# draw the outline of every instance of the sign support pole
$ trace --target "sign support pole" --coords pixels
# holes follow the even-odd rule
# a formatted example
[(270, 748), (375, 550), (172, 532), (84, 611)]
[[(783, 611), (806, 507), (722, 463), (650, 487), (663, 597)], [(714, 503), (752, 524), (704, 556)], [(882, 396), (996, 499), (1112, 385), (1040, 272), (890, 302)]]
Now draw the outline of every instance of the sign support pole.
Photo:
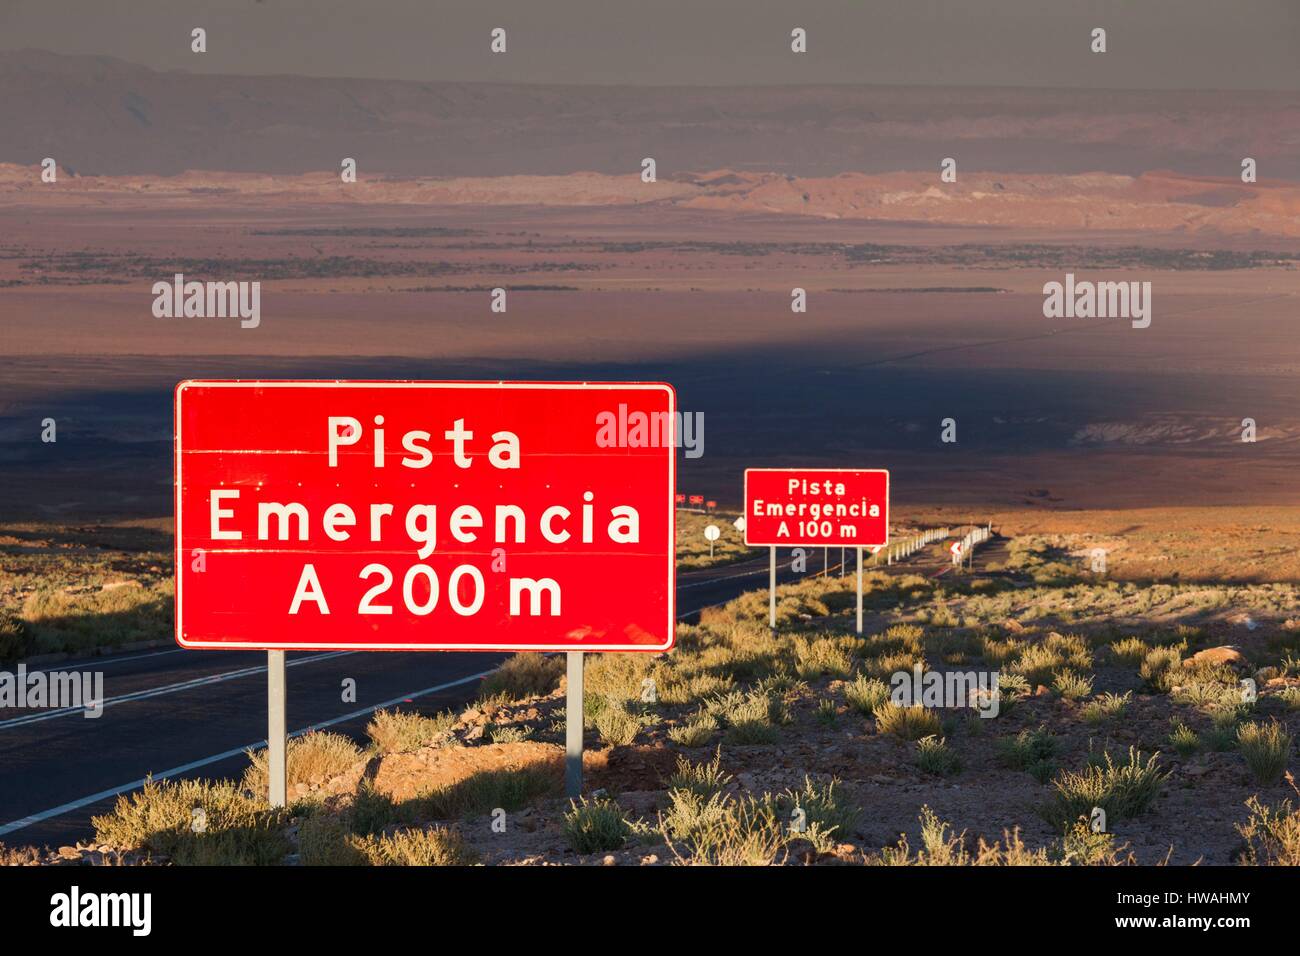
[(287, 761), (285, 652), (281, 650), (269, 650), (267, 654), (268, 692), (268, 759), (269, 803), (272, 808), (286, 807), (287, 789)]
[(860, 635), (863, 631), (863, 548), (857, 547), (857, 590), (856, 621), (856, 632)]
[(583, 703), (584, 651), (567, 651), (566, 655), (567, 661), (566, 700), (566, 743), (565, 776), (566, 794), (571, 800), (581, 797), (583, 783), (583, 737), (584, 715)]
[(777, 577), (777, 548), (773, 545), (770, 549), (769, 599), (769, 626), (773, 631), (776, 627), (776, 599)]

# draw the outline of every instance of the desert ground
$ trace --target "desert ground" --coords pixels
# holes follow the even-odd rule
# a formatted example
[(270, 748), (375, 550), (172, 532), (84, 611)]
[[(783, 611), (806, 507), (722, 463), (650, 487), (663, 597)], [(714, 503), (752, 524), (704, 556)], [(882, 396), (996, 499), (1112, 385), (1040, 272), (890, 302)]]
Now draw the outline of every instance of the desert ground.
[[(444, 179), (381, 177), (352, 193), (322, 173), (68, 176), (43, 193), (30, 167), (6, 166), (0, 182), (0, 305), (5, 353), (0, 402), (0, 657), (84, 653), (169, 639), (171, 623), (171, 388), (188, 377), (635, 379), (672, 381), (684, 410), (704, 413), (704, 456), (680, 459), (680, 490), (719, 500), (725, 537), (709, 560), (698, 515), (683, 515), (678, 551), (681, 570), (758, 561), (731, 530), (747, 465), (887, 466), (892, 472), (894, 534), (987, 523), (997, 535), (968, 572), (951, 572), (942, 544), (869, 573), (866, 632), (852, 631), (850, 578), (822, 574), (818, 556), (781, 593), (779, 628), (768, 632), (765, 594), (751, 589), (681, 625), (678, 649), (661, 657), (606, 655), (588, 666), (589, 792), (578, 806), (559, 798), (561, 670), (549, 660), (518, 657), (450, 712), (412, 706), (376, 715), (364, 737), (317, 733), (294, 741), (289, 811), (266, 808), (257, 755), (242, 779), (168, 782), (123, 797), (78, 844), (48, 853), (10, 840), (9, 862), (504, 863), (1296, 863), (1292, 788), (1300, 672), (1297, 352), (1292, 327), (1300, 292), (1296, 186), (1280, 183), (1256, 194), (1227, 177), (1134, 173), (973, 176), (945, 199), (928, 172), (817, 175), (708, 169), (648, 183), (611, 172)], [(894, 706), (887, 682), (915, 665), (1000, 671), (1005, 709), (995, 718)], [(179, 271), (188, 278), (261, 281), (261, 320), (155, 318), (151, 285)], [(1044, 318), (1043, 285), (1066, 276), (1152, 283), (1153, 320)], [(210, 837), (185, 830), (195, 801), (213, 810)], [(1100, 836), (1077, 822), (1093, 805), (1107, 808), (1112, 826)], [(513, 815), (506, 839), (484, 823), (496, 807)], [(491, 310), (493, 289), (506, 289), (507, 311)], [(806, 291), (807, 311), (791, 311), (793, 289)], [(46, 418), (57, 422), (57, 442), (40, 440)], [(1242, 700), (1241, 680), (1255, 681), (1259, 698)], [(797, 810), (812, 827), (790, 831)]]
[[(267, 808), (265, 753), (251, 752), (242, 777), (155, 782), (117, 799), (78, 841), (54, 850), (11, 840), (0, 851), (8, 864), (529, 865), (799, 864), (952, 865), (1296, 864), (1293, 743), (1300, 704), (1300, 632), (1295, 584), (1128, 581), (1092, 570), (1085, 556), (1100, 540), (1122, 552), (1127, 543), (1112, 514), (1097, 521), (1102, 535), (1065, 532), (1063, 522), (997, 537), (977, 551), (970, 570), (951, 571), (944, 540), (888, 566), (876, 560), (867, 571), (865, 632), (853, 632), (853, 577), (812, 557), (802, 578), (779, 588), (776, 631), (768, 631), (766, 593), (751, 590), (679, 626), (676, 649), (666, 655), (596, 655), (586, 664), (586, 795), (577, 803), (563, 799), (563, 659), (519, 654), (483, 682), (471, 703), (448, 710), (413, 703), (375, 713), (360, 740), (334, 732), (308, 733), (289, 744), (290, 807)], [(167, 629), (166, 554), (149, 554), (150, 529), (127, 525), (40, 539), (34, 528), (6, 528), (7, 563), (29, 566), (4, 593), (6, 637), (25, 633), (51, 647), (97, 636), (77, 623), (111, 618), (123, 632)], [(901, 706), (890, 695), (898, 674), (918, 666), (935, 673), (998, 670), (999, 708)], [(737, 564), (738, 535), (728, 531), (721, 562)], [(690, 541), (678, 552), (685, 565), (699, 567), (699, 549)], [(1088, 827), (1095, 806), (1107, 812), (1103, 833)], [(1243, 699), (1240, 680), (1256, 680), (1257, 696)], [(205, 830), (191, 827), (195, 807), (204, 808)], [(710, 519), (683, 514), (683, 528)]]
[[(0, 385), (0, 512), (13, 519), (77, 514), (155, 516), (167, 507), (170, 428), (166, 391), (184, 377), (627, 377), (672, 381), (685, 408), (706, 415), (705, 455), (682, 463), (684, 482), (734, 508), (740, 470), (755, 463), (889, 461), (901, 505), (958, 503), (987, 510), (1291, 505), (1299, 421), (1290, 325), (1300, 291), (1296, 238), (1154, 223), (1148, 229), (948, 223), (946, 206), (911, 223), (765, 211), (762, 204), (705, 210), (673, 193), (639, 202), (637, 177), (612, 177), (593, 199), (565, 177), (534, 177), (526, 188), (479, 181), (476, 203), (325, 203), (316, 179), (263, 197), (260, 178), (223, 176), (223, 186), (163, 182), (152, 199), (139, 185), (116, 182), (47, 204), (10, 183), (0, 273), (7, 371)], [(244, 330), (235, 319), (159, 319), (152, 315), (152, 284), (175, 274), (262, 281), (261, 325)], [(1153, 324), (1137, 330), (1121, 319), (1045, 319), (1042, 286), (1067, 274), (1152, 282)], [(1132, 201), (1102, 197), (1120, 220), (1141, 218)], [(591, 204), (545, 205), (536, 196), (576, 192)], [(39, 421), (59, 421), (60, 442), (40, 443)], [(507, 289), (506, 312), (491, 311), (491, 289)], [(807, 312), (791, 312), (793, 288), (807, 290)], [(945, 418), (956, 420), (956, 442), (939, 441)], [(1246, 418), (1256, 422), (1257, 441), (1241, 441)]]

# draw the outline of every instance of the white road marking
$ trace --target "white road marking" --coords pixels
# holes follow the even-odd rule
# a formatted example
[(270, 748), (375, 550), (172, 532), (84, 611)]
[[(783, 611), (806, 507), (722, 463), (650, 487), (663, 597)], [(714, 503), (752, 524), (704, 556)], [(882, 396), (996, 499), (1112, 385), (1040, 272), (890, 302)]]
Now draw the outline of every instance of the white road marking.
[(142, 659), (173, 654), (182, 652), (183, 648), (175, 647), (171, 649), (126, 656), (110, 655), (94, 658), (62, 662), (55, 666), (45, 667), (36, 669), (28, 668), (26, 673), (48, 673), (52, 671), (61, 671), (91, 669), (98, 670), (116, 664)]
[[(146, 777), (127, 784), (106, 790), (45, 810), (34, 813), (0, 827), (0, 837), (10, 833), (106, 799), (136, 790), (144, 786)], [(290, 738), (328, 727), (406, 701), (478, 680), (494, 672), (495, 668), (452, 681), (399, 696), (389, 700), (293, 731), (289, 734)], [(149, 779), (160, 781), (236, 756), (246, 751), (264, 748), (268, 742), (261, 740), (154, 774)]]
[[(714, 566), (703, 566), (681, 570), (677, 575), (679, 579), (685, 578), (689, 580), (707, 574)], [(767, 568), (768, 557), (764, 555), (760, 557), (746, 558), (729, 564), (733, 567), (744, 567), (753, 565)]]
[[(767, 565), (754, 571), (714, 578), (705, 581), (701, 581), (685, 584), (679, 584), (677, 589), (684, 589), (703, 586), (720, 582), (770, 573), (770, 569)], [(778, 571), (785, 570), (789, 570), (793, 562), (785, 565), (778, 565)]]
[[(143, 690), (104, 700), (104, 707), (117, 704), (156, 697), (266, 672), (266, 665), (261, 665)], [(0, 721), (0, 729), (26, 725), (75, 714), (84, 714), (87, 708), (83, 706), (57, 708)], [(286, 666), (291, 667), (356, 653), (351, 651), (343, 651), (318, 654), (303, 658), (287, 661)]]
[(688, 616), (702, 612), (703, 610), (723, 606), (735, 598), (707, 605), (676, 615), (679, 621)]
[[(242, 677), (265, 672), (265, 664), (143, 690), (106, 700), (105, 706), (171, 694)], [(41, 711), (0, 721), (0, 730), (86, 712), (84, 707), (67, 707)], [(764, 567), (754, 571), (731, 575), (688, 584), (679, 585), (679, 590), (764, 574), (769, 570)], [(286, 662), (286, 666), (294, 666), (359, 652), (353, 651), (345, 651), (321, 654)], [(183, 652), (183, 647), (118, 660), (123, 661)], [(677, 621), (706, 608), (701, 608), (677, 615)], [(92, 661), (78, 667), (98, 669), (98, 662)], [(778, 570), (788, 570), (792, 565), (778, 565)], [(718, 607), (727, 601), (705, 606)]]

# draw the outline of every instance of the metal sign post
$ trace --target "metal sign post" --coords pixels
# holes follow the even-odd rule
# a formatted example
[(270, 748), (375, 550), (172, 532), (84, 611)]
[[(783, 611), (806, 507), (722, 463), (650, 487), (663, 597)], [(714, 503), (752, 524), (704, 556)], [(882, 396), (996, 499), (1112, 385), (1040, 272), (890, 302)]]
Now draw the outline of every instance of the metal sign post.
[(863, 550), (860, 546), (857, 550), (857, 583), (856, 630), (859, 635), (863, 632)]
[(566, 717), (566, 746), (565, 773), (566, 795), (573, 800), (581, 796), (583, 783), (583, 730), (584, 724), (583, 701), (584, 651), (567, 651)]
[(777, 577), (777, 548), (773, 545), (770, 549), (769, 599), (769, 626), (773, 631), (776, 627), (776, 599)]
[(267, 652), (268, 662), (268, 761), (269, 803), (272, 808), (286, 807), (287, 789), (287, 760), (285, 651), (281, 650), (271, 650)]

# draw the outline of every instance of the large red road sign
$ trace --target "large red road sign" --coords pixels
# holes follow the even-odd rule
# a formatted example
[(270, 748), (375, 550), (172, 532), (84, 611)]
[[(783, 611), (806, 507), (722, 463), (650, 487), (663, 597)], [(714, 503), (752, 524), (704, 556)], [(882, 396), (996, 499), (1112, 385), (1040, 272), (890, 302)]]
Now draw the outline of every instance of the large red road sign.
[(416, 650), (664, 650), (672, 645), (674, 630), (675, 393), (669, 385), (644, 383), (517, 383), (277, 381), (188, 381), (175, 390), (176, 619), (178, 644), (190, 648)]
[(886, 544), (888, 539), (889, 472), (885, 470), (816, 469), (747, 469), (744, 474), (745, 522), (745, 543), (751, 546), (841, 546), (868, 547)]

